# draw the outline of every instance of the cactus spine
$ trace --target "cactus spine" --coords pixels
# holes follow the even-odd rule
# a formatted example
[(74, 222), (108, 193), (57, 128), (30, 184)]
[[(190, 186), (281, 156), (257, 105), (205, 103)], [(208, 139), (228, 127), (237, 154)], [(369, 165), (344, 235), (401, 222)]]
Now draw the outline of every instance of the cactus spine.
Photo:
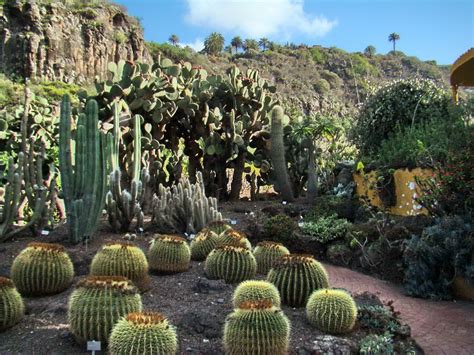
[(271, 136), (271, 158), (273, 166), (273, 170), (275, 175), (276, 187), (283, 199), (289, 202), (293, 201), (294, 198), (287, 169), (287, 165), (285, 155), (285, 149), (283, 137), (283, 128), (284, 110), (279, 106), (274, 106), (272, 113)]
[(183, 232), (190, 233), (195, 233), (205, 227), (209, 222), (221, 220), (222, 216), (217, 207), (217, 198), (206, 197), (202, 175), (199, 171), (196, 175), (196, 184), (191, 184), (188, 178), (182, 178), (178, 184), (166, 188), (160, 184), (158, 193), (153, 198), (152, 206), (153, 212), (153, 217), (152, 222), (165, 232), (170, 232), (179, 233)]
[(74, 271), (72, 262), (62, 245), (45, 243), (30, 243), (14, 260), (11, 269), (11, 277), (16, 286), (21, 294), (37, 296), (55, 294), (63, 291), (67, 289), (71, 283), (74, 276)]
[(305, 306), (309, 296), (315, 290), (328, 287), (329, 283), (327, 273), (323, 266), (311, 256), (307, 255), (289, 254), (291, 255), (285, 255), (276, 261), (267, 276), (267, 281), (272, 282), (278, 289), (283, 303), (292, 307), (301, 307)]
[(217, 246), (218, 240), (218, 235), (214, 232), (207, 228), (201, 230), (191, 242), (190, 248), (191, 252), (191, 259), (197, 261), (201, 261), (205, 260), (209, 253)]
[(238, 308), (239, 304), (240, 304), (246, 301), (257, 301), (267, 299), (271, 300), (271, 301), (274, 306), (279, 308), (281, 302), (279, 293), (276, 287), (271, 283), (266, 281), (260, 280), (248, 280), (240, 283), (237, 287), (234, 292), (233, 298), (233, 302), (234, 308)]
[(217, 246), (230, 245), (232, 245), (242, 247), (251, 250), (252, 248), (250, 241), (249, 241), (244, 233), (233, 229), (229, 229), (219, 235), (218, 238), (218, 242)]
[(13, 326), (20, 321), (24, 314), (25, 308), (24, 303), (21, 296), (15, 287), (13, 281), (7, 278), (0, 276), (0, 332)]
[(153, 270), (161, 272), (171, 272), (169, 273), (182, 272), (188, 270), (191, 257), (190, 249), (185, 239), (179, 236), (169, 235), (159, 235), (153, 239), (153, 240), (148, 253), (150, 268)]
[(233, 355), (238, 355), (242, 354), (251, 355), (268, 354), (283, 355), (288, 353), (290, 330), (290, 323), (288, 319), (280, 309), (274, 306), (270, 300), (261, 300), (257, 301), (249, 301), (241, 303), (238, 308), (226, 318), (223, 341), (226, 354)]
[(141, 312), (139, 313), (131, 313), (117, 322), (112, 331), (110, 338), (109, 351), (111, 355), (128, 354), (133, 354), (140, 355), (144, 354), (157, 355), (173, 355), (177, 353), (177, 336), (175, 328), (169, 324), (168, 320), (158, 312)]
[(256, 259), (257, 263), (257, 272), (261, 274), (267, 274), (271, 268), (274, 262), (282, 256), (290, 254), (289, 250), (284, 246), (280, 243), (268, 241), (259, 242), (254, 250), (254, 255)]
[(208, 278), (213, 279), (222, 279), (227, 283), (236, 283), (255, 277), (257, 267), (255, 259), (250, 250), (243, 247), (229, 245), (225, 245), (216, 248), (207, 256), (205, 263), (205, 271)]
[(75, 137), (75, 152), (71, 151), (72, 138), (71, 133), (71, 108), (69, 96), (65, 95), (61, 104), (61, 116), (59, 126), (59, 162), (63, 196), (65, 204), (71, 242), (76, 243), (91, 237), (95, 230), (104, 205), (108, 171), (107, 166), (108, 151), (111, 144), (112, 136), (101, 133), (98, 128), (98, 106), (95, 100), (90, 100), (86, 105), (85, 112), (79, 115)]
[(131, 173), (132, 179), (130, 183), (130, 191), (121, 188), (122, 174), (119, 163), (119, 148), (121, 136), (119, 125), (119, 115), (118, 104), (114, 103), (114, 142), (112, 152), (112, 164), (113, 170), (109, 176), (109, 190), (106, 196), (106, 207), (110, 224), (114, 230), (128, 231), (133, 220), (136, 218), (137, 222), (137, 228), (143, 228), (144, 214), (142, 210), (143, 199), (145, 195), (145, 189), (150, 179), (149, 170), (145, 168), (141, 169), (141, 123), (142, 117), (138, 115), (134, 116), (132, 173)]
[(312, 325), (324, 332), (334, 334), (338, 334), (350, 332), (354, 326), (357, 316), (357, 307), (352, 297), (346, 292), (342, 290), (324, 289), (313, 292), (308, 301), (306, 308), (306, 314), (309, 321)]
[(140, 312), (142, 309), (142, 303), (141, 298), (132, 282), (125, 277), (115, 276), (90, 276), (79, 281), (75, 289), (69, 298), (68, 313), (68, 318), (70, 330), (79, 342), (84, 342), (88, 340), (95, 340), (107, 343), (113, 327), (121, 318), (132, 312)]
[(91, 275), (98, 276), (122, 276), (129, 279), (142, 290), (146, 289), (149, 283), (148, 268), (148, 262), (146, 256), (140, 248), (129, 242), (112, 242), (105, 245), (102, 248), (94, 257), (91, 264)]

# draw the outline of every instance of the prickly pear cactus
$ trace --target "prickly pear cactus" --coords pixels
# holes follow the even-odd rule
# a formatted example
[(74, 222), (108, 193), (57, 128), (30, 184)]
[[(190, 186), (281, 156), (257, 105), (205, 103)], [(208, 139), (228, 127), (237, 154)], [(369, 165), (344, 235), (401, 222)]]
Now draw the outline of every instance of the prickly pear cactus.
[(123, 276), (129, 279), (138, 287), (142, 290), (147, 289), (149, 282), (148, 270), (149, 268), (147, 258), (142, 250), (131, 242), (112, 242), (103, 246), (94, 257), (91, 264), (90, 274), (96, 276)]
[(323, 266), (310, 255), (291, 254), (280, 257), (273, 265), (267, 276), (267, 281), (272, 282), (278, 289), (283, 303), (292, 307), (301, 307), (305, 306), (308, 299), (312, 292), (318, 289), (327, 288), (329, 284), (327, 273)]
[(214, 221), (210, 223), (205, 227), (207, 228), (214, 232), (218, 235), (220, 235), (226, 231), (232, 229), (232, 228), (230, 225), (223, 221)]
[(178, 344), (176, 330), (168, 321), (164, 316), (156, 312), (141, 312), (137, 313), (131, 313), (126, 316), (117, 322), (112, 331), (110, 338), (110, 343), (108, 348), (110, 355), (133, 354), (140, 355), (145, 354), (168, 355), (173, 355), (177, 353)]
[(218, 236), (218, 246), (227, 245), (233, 245), (243, 247), (248, 249), (251, 250), (252, 248), (250, 241), (249, 241), (244, 233), (233, 229), (228, 229)]
[(205, 266), (205, 271), (208, 278), (213, 279), (222, 279), (227, 283), (236, 283), (255, 277), (257, 267), (255, 258), (250, 250), (246, 248), (232, 245), (225, 245), (216, 248), (210, 253), (206, 259)]
[(21, 296), (17, 290), (12, 280), (4, 277), (0, 277), (0, 332), (13, 326), (20, 321), (24, 314), (25, 308), (24, 303)]
[(182, 272), (188, 270), (191, 257), (191, 251), (185, 239), (179, 236), (171, 235), (159, 235), (153, 239), (148, 254), (150, 269), (161, 272), (171, 272), (169, 273)]
[(254, 255), (256, 259), (257, 263), (257, 273), (263, 274), (267, 274), (271, 268), (274, 262), (282, 256), (290, 254), (289, 250), (282, 244), (280, 243), (269, 241), (265, 241), (258, 243), (254, 251)]
[(308, 301), (306, 308), (306, 314), (308, 319), (311, 324), (326, 333), (337, 334), (346, 333), (351, 331), (355, 323), (357, 316), (357, 306), (350, 294), (342, 290), (328, 289), (322, 289), (313, 292)]
[(270, 300), (261, 300), (257, 301), (248, 301), (241, 304), (234, 312), (227, 316), (225, 324), (223, 341), (226, 354), (233, 355), (238, 355), (242, 354), (251, 355), (267, 354), (278, 355), (283, 355), (288, 353), (290, 330), (290, 323), (288, 319), (280, 309), (274, 306)]
[(11, 277), (19, 292), (23, 295), (41, 296), (59, 293), (67, 289), (71, 283), (74, 276), (74, 272), (73, 263), (62, 245), (49, 243), (30, 243), (14, 260), (11, 269)]
[(237, 287), (234, 292), (233, 298), (233, 302), (234, 308), (238, 308), (241, 303), (248, 301), (256, 301), (265, 299), (269, 299), (275, 307), (280, 307), (281, 302), (279, 292), (275, 286), (271, 283), (263, 280), (248, 280), (240, 283)]
[(197, 261), (201, 261), (205, 260), (207, 256), (217, 245), (218, 239), (218, 235), (214, 232), (207, 228), (201, 230), (191, 242), (190, 246), (191, 252), (191, 259)]
[(120, 318), (125, 316), (129, 313), (142, 311), (142, 301), (137, 289), (129, 279), (119, 276), (90, 276), (79, 281), (75, 289), (69, 298), (68, 317), (71, 332), (80, 343), (90, 340), (94, 340), (107, 343), (113, 326), (118, 322)]

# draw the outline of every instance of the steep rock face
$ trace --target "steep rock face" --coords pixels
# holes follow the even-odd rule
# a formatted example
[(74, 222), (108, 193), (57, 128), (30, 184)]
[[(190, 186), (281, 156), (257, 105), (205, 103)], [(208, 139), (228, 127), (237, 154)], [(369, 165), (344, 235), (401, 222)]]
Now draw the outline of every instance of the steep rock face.
[(56, 80), (79, 83), (98, 76), (104, 77), (108, 62), (122, 59), (149, 62), (151, 58), (145, 46), (142, 30), (137, 20), (127, 15), (121, 7), (110, 5), (76, 8), (57, 2), (49, 4), (37, 4), (33, 2), (24, 2), (17, 0), (10, 0), (5, 3), (0, 21), (0, 70), (7, 74), (26, 78)]

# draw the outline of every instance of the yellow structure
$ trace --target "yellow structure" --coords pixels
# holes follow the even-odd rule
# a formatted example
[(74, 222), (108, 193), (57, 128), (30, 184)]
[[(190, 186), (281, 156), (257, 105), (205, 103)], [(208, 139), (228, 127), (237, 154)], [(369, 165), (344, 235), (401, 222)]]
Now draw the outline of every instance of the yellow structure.
[(453, 64), (451, 70), (450, 81), (454, 97), (457, 103), (458, 99), (458, 88), (462, 86), (474, 87), (474, 48), (470, 48), (467, 52), (460, 56)]
[[(412, 216), (422, 214), (427, 215), (428, 211), (416, 203), (415, 199), (420, 196), (421, 192), (416, 182), (415, 177), (419, 178), (425, 178), (433, 176), (433, 171), (429, 169), (416, 168), (411, 170), (407, 169), (397, 169), (394, 173), (394, 180), (396, 196), (396, 205), (388, 208), (387, 211), (392, 214), (403, 216)], [(353, 178), (356, 185), (356, 192), (359, 197), (366, 197), (371, 205), (381, 208), (385, 208), (376, 190), (376, 171), (372, 171), (368, 173), (354, 173)]]

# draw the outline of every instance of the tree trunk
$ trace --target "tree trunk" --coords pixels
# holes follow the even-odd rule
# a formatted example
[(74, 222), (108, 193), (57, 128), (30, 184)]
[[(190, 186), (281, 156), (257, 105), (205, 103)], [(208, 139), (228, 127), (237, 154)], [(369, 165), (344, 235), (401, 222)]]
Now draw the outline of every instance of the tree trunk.
[(309, 149), (308, 156), (308, 169), (307, 192), (307, 198), (309, 202), (314, 202), (317, 196), (317, 179), (316, 164), (316, 160), (315, 147), (312, 141)]
[(245, 162), (245, 156), (246, 156), (245, 152), (241, 152), (235, 161), (234, 171), (229, 199), (231, 201), (238, 201), (240, 197), (240, 193), (242, 188), (242, 177), (244, 172)]

